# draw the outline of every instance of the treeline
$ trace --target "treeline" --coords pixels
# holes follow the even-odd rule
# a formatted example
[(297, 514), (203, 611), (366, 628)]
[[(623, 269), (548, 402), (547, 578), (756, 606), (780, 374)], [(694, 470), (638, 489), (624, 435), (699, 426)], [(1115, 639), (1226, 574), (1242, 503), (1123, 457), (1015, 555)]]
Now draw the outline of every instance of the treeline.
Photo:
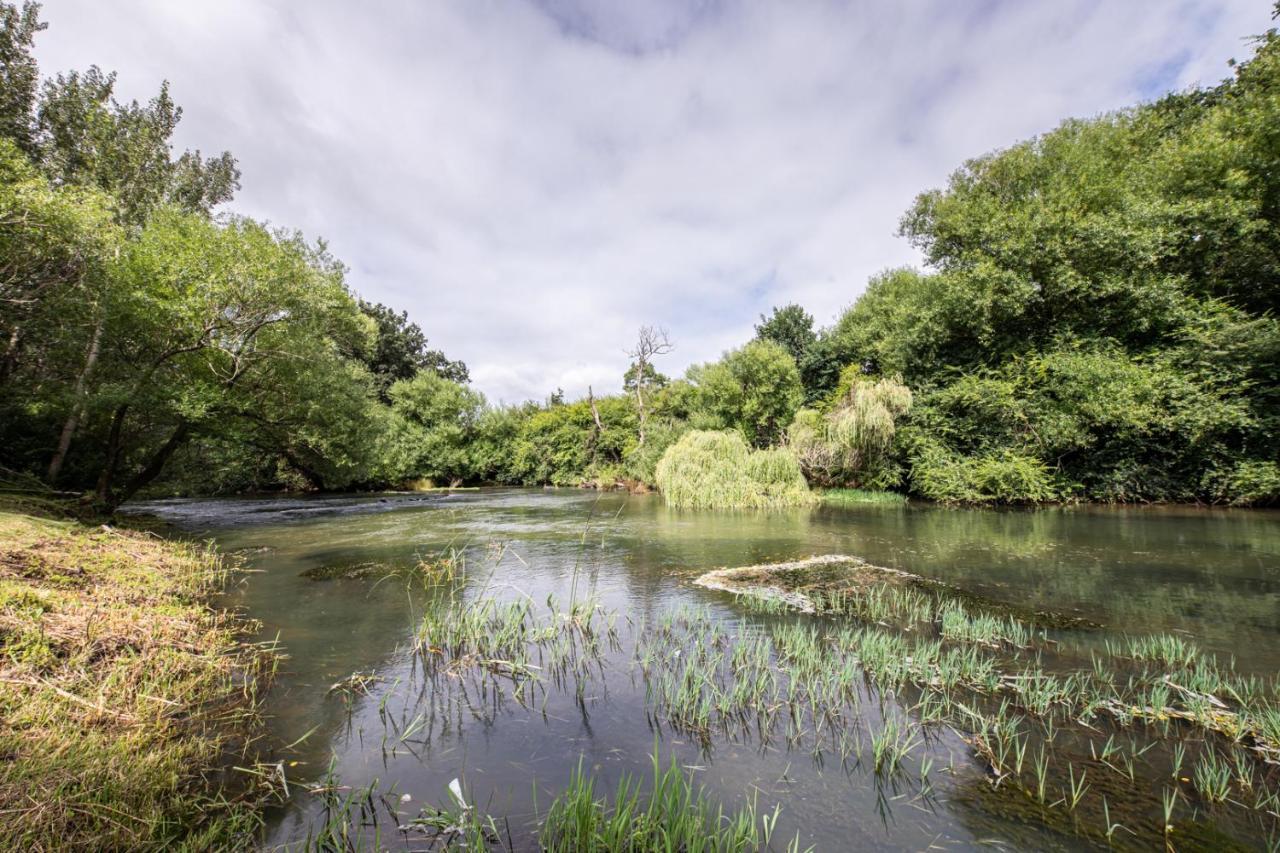
[[(830, 327), (818, 328), (800, 305), (774, 309), (744, 346), (672, 380), (659, 370), (672, 345), (661, 330), (642, 328), (619, 393), (496, 407), (467, 385), (467, 367), (430, 348), (420, 328), (402, 313), (358, 299), (323, 244), (222, 211), (240, 181), (233, 157), (171, 152), (170, 139), (181, 114), (164, 88), (147, 104), (116, 102), (112, 77), (94, 68), (41, 81), (30, 51), (40, 28), (37, 6), (0, 4), (0, 461), (8, 475), (87, 494), (107, 508), (144, 491), (225, 492), (278, 488), (328, 489), (462, 483), (642, 486), (658, 482), (659, 463), (677, 441), (695, 458), (764, 474), (735, 488), (759, 506), (796, 492), (795, 467), (811, 485), (892, 489), (943, 501), (1017, 503), (1069, 500), (1273, 503), (1280, 499), (1280, 325), (1275, 316), (1280, 257), (1280, 38), (1271, 30), (1226, 82), (1091, 120), (1069, 121), (1051, 133), (969, 162), (942, 189), (922, 194), (902, 220), (902, 234), (923, 250), (929, 269), (886, 271)], [(673, 489), (697, 506), (697, 490), (684, 480)], [(727, 430), (742, 440), (723, 441), (703, 434)], [(672, 458), (663, 471), (695, 471)]]
[(399, 387), (422, 372), (442, 382), (466, 381), (466, 367), (428, 348), (420, 329), (386, 308), (357, 301), (347, 286), (344, 267), (319, 242), (230, 213), (214, 214), (239, 188), (239, 171), (231, 154), (174, 153), (169, 142), (182, 115), (165, 86), (146, 104), (116, 100), (113, 76), (94, 67), (41, 80), (31, 49), (42, 28), (38, 4), (0, 4), (0, 463), (9, 482), (37, 479), (48, 485), (86, 493), (108, 509), (165, 479), (183, 489), (223, 490), (304, 485), (327, 488), (386, 482), (401, 472), (390, 467), (395, 441), (406, 439), (389, 401), (413, 394)]

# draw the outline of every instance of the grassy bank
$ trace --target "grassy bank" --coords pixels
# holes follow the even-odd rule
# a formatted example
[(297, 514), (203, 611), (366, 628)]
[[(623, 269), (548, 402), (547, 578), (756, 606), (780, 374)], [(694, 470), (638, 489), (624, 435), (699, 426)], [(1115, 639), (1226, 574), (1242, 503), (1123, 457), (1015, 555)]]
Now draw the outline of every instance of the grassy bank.
[(200, 547), (164, 541), (153, 536), (0, 510), (0, 849), (224, 849), (250, 845), (258, 814), (248, 797), (235, 795), (222, 770), (248, 746), (257, 727), (257, 693), (274, 660), (269, 653), (241, 642), (245, 623), (204, 603), (226, 579), (227, 567), (218, 556)]
[(907, 497), (901, 493), (877, 490), (869, 490), (850, 488), (835, 488), (823, 490), (818, 494), (822, 503), (832, 505), (853, 505), (872, 504), (901, 506), (907, 503)]

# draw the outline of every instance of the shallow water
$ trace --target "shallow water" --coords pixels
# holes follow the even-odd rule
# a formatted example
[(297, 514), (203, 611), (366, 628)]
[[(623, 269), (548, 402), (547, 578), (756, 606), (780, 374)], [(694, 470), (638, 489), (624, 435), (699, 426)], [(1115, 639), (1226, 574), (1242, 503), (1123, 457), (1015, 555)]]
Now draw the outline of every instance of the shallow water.
[[(266, 846), (297, 844), (315, 827), (320, 807), (303, 786), (332, 770), (345, 786), (369, 784), (409, 797), (401, 811), (447, 801), (446, 786), (455, 776), (484, 811), (527, 823), (564, 785), (580, 761), (601, 779), (596, 790), (609, 790), (623, 772), (645, 775), (656, 741), (728, 807), (754, 795), (764, 811), (783, 805), (777, 834), (823, 850), (965, 848), (1001, 843), (1019, 849), (1079, 849), (1092, 843), (1034, 820), (1009, 820), (1009, 800), (992, 792), (983, 770), (957, 735), (942, 730), (928, 749), (947, 771), (931, 797), (902, 779), (881, 780), (866, 767), (746, 739), (719, 739), (708, 749), (681, 734), (652, 728), (628, 654), (614, 655), (583, 701), (555, 691), (533, 712), (505, 700), (448, 725), (430, 716), (431, 689), (409, 647), (425, 608), (440, 605), (435, 595), (387, 573), (451, 549), (467, 549), (467, 592), (510, 598), (526, 594), (536, 602), (596, 596), (602, 606), (636, 622), (685, 604), (710, 607), (712, 615), (736, 627), (746, 614), (733, 596), (696, 587), (691, 581), (707, 569), (841, 553), (948, 582), (970, 593), (1027, 610), (1052, 610), (1101, 624), (1097, 635), (1184, 632), (1208, 652), (1235, 659), (1237, 670), (1269, 676), (1280, 668), (1280, 513), (1186, 508), (1077, 508), (1030, 511), (963, 510), (920, 506), (823, 508), (759, 514), (668, 510), (657, 497), (564, 490), (488, 490), (443, 496), (381, 496), (152, 502), (135, 506), (242, 555), (253, 573), (227, 595), (282, 643), (288, 655), (267, 705), (277, 745), (306, 739), (276, 756), (287, 764), (295, 798), (271, 817)], [(357, 671), (378, 674), (369, 695), (344, 699), (329, 687)], [(314, 581), (305, 571), (366, 567), (361, 577)], [(401, 843), (388, 823), (381, 844)]]

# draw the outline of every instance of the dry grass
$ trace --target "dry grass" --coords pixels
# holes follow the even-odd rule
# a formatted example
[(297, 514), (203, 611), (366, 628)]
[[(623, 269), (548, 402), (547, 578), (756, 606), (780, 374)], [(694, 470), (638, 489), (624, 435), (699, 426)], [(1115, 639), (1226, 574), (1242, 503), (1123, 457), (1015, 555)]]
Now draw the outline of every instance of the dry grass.
[(244, 622), (209, 607), (204, 600), (226, 580), (227, 566), (204, 548), (163, 541), (150, 535), (0, 512), (0, 849), (199, 849), (249, 846), (257, 812), (244, 798), (232, 802), (222, 769), (247, 744), (256, 725), (257, 691), (273, 658), (266, 651), (243, 644)]

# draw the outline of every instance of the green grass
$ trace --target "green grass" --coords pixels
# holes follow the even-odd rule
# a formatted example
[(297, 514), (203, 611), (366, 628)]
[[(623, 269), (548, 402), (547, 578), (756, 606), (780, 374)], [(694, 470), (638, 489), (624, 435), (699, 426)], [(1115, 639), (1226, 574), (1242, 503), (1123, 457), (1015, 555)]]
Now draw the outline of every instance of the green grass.
[(652, 757), (652, 775), (647, 786), (626, 775), (611, 799), (597, 794), (594, 780), (579, 765), (565, 791), (551, 805), (540, 834), (540, 846), (551, 853), (609, 853), (616, 851), (672, 850), (693, 853), (722, 853), (768, 849), (778, 810), (760, 816), (753, 801), (735, 811), (726, 812), (722, 807), (713, 805), (701, 788), (695, 788), (689, 776), (677, 767), (674, 758), (664, 769), (656, 749)]
[(240, 641), (245, 624), (204, 604), (205, 597), (224, 583), (229, 567), (203, 547), (162, 541), (152, 536), (0, 511), (0, 756), (0, 848), (18, 850), (85, 849), (223, 849), (248, 845), (259, 822), (250, 797), (231, 802), (210, 783), (257, 731), (257, 693), (275, 658)]
[(822, 503), (833, 505), (855, 505), (868, 504), (892, 506), (901, 506), (907, 503), (907, 496), (900, 493), (887, 491), (847, 488), (835, 488), (821, 491), (819, 497)]

